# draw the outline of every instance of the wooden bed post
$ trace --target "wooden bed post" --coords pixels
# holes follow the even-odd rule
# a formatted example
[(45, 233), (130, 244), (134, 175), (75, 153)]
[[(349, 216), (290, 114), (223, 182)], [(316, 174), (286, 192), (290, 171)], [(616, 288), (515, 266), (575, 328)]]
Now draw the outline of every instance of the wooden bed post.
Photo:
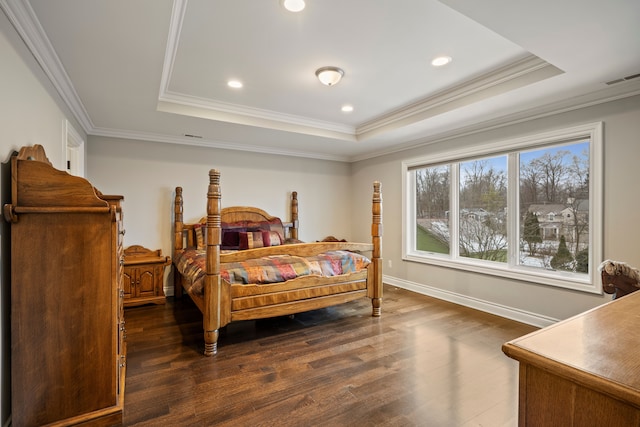
[(373, 287), (371, 296), (372, 300), (372, 316), (377, 317), (381, 316), (381, 305), (383, 293), (382, 272), (382, 267), (383, 259), (381, 258), (382, 240), (383, 227), (382, 226), (382, 205), (381, 184), (378, 180), (373, 183), (374, 189), (372, 203), (372, 226), (371, 231), (373, 247), (372, 259), (373, 279)]
[(221, 205), (220, 174), (219, 170), (211, 169), (209, 173), (209, 183), (207, 195), (207, 229), (206, 272), (204, 284), (205, 311), (203, 321), (205, 345), (204, 356), (214, 356), (217, 352), (217, 343), (221, 321), (221, 302), (222, 294), (219, 262), (220, 258), (221, 232)]
[[(182, 187), (176, 187), (175, 191), (174, 212), (174, 252), (183, 249), (183, 206)], [(182, 298), (182, 276), (174, 266), (174, 298)]]
[(297, 192), (293, 190), (292, 194), (291, 205), (291, 216), (292, 226), (290, 230), (290, 234), (289, 237), (293, 239), (298, 239), (298, 205)]

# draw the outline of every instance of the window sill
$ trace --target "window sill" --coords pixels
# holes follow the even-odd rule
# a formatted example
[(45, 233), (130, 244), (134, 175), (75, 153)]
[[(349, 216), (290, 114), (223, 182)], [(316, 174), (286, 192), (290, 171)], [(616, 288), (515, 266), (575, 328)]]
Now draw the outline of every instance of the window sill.
[(453, 260), (435, 255), (419, 254), (404, 254), (403, 260), (459, 270), (467, 272), (477, 273), (537, 284), (601, 295), (602, 291), (602, 285), (599, 280), (590, 280), (590, 275), (567, 272), (543, 270), (531, 267), (521, 266), (509, 266), (505, 263), (483, 261), (478, 263), (471, 260)]

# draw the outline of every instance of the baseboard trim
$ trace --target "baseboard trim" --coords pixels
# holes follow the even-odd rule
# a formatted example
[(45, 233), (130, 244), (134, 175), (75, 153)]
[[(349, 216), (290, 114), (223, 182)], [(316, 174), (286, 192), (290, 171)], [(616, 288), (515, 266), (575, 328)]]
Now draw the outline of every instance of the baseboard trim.
[(549, 317), (484, 300), (418, 283), (405, 280), (386, 275), (383, 275), (383, 282), (400, 288), (405, 289), (424, 295), (454, 303), (464, 306), (534, 326), (541, 327), (545, 327), (556, 323), (560, 320)]

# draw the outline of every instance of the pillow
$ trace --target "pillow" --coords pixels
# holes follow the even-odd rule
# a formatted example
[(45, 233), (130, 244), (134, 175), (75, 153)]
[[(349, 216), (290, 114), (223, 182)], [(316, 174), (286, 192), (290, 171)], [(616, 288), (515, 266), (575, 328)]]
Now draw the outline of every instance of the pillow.
[(287, 238), (284, 242), (283, 240), (283, 244), (295, 244), (304, 243), (304, 241), (297, 239), (291, 238)]
[(264, 247), (264, 244), (262, 231), (247, 231), (245, 232), (239, 232), (239, 249), (243, 250)]
[(222, 229), (221, 249), (239, 249), (240, 242), (240, 238), (239, 231), (234, 231)]
[(343, 239), (339, 239), (333, 236), (327, 236), (320, 242), (347, 242), (347, 240)]
[(196, 249), (201, 250), (205, 250), (206, 248), (206, 226), (203, 224), (198, 224), (194, 225), (194, 230), (196, 241)]
[(221, 225), (222, 230), (221, 233), (221, 249), (226, 250), (236, 250), (240, 249), (240, 232), (246, 232), (247, 230), (246, 224), (245, 220), (240, 222), (231, 222), (233, 223), (222, 222)]
[(282, 241), (279, 234), (274, 231), (269, 231), (263, 230), (261, 231), (253, 231), (239, 232), (239, 249), (241, 250), (257, 248), (263, 247), (278, 246), (282, 244)]
[(262, 240), (265, 247), (274, 246), (278, 246), (282, 244), (282, 240), (280, 235), (277, 232), (273, 231), (262, 231)]
[(284, 239), (284, 228), (280, 219), (278, 218), (274, 218), (268, 221), (252, 222), (246, 223), (247, 231), (257, 231), (262, 230), (269, 231), (273, 231), (278, 233), (282, 242)]

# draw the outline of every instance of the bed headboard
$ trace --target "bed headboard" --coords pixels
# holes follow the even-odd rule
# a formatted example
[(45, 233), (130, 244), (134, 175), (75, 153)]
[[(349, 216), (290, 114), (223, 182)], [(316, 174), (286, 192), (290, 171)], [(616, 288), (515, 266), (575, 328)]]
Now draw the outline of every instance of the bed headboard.
[[(224, 224), (253, 223), (272, 223), (277, 222), (282, 224), (283, 234), (283, 238), (294, 239), (298, 239), (298, 206), (297, 191), (291, 192), (291, 221), (283, 221), (279, 218), (268, 213), (260, 208), (247, 206), (237, 206), (221, 208), (221, 222), (224, 228)], [(202, 227), (206, 226), (207, 218), (203, 217), (196, 223), (183, 223), (183, 204), (182, 187), (176, 187), (174, 214), (174, 229), (175, 236), (174, 243), (174, 250), (180, 250), (188, 247), (197, 245), (197, 230)]]
[[(272, 216), (265, 211), (256, 207), (240, 206), (235, 206), (221, 209), (221, 223), (231, 223), (243, 221), (255, 222), (270, 221), (279, 219), (278, 217)], [(206, 217), (202, 219), (206, 221)]]

